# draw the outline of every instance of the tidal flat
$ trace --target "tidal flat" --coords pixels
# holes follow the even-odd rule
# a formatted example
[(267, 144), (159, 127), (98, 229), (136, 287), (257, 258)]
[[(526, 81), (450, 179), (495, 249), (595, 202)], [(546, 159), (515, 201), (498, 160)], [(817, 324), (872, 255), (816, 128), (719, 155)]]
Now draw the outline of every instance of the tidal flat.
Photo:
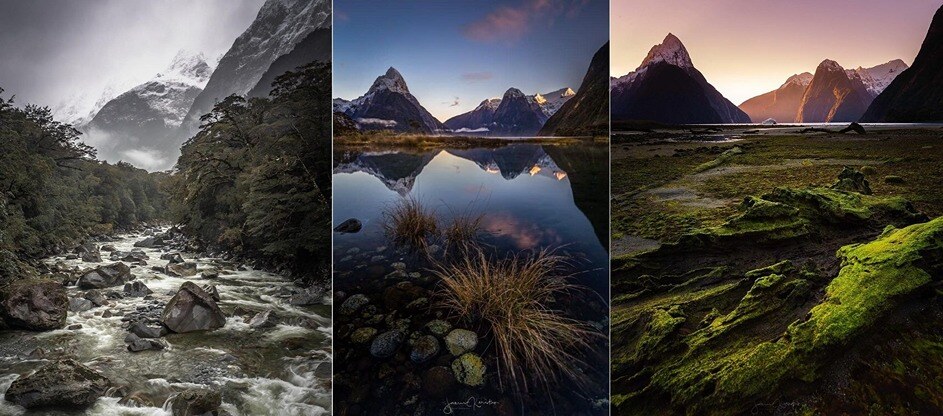
[(943, 131), (937, 126), (866, 126), (867, 135), (801, 131), (802, 127), (778, 126), (770, 129), (737, 127), (614, 134), (612, 146), (612, 384), (613, 414), (864, 414), (936, 413), (943, 407), (943, 391), (935, 381), (943, 369), (943, 309), (939, 293), (943, 274), (943, 195), (938, 182), (943, 172)]

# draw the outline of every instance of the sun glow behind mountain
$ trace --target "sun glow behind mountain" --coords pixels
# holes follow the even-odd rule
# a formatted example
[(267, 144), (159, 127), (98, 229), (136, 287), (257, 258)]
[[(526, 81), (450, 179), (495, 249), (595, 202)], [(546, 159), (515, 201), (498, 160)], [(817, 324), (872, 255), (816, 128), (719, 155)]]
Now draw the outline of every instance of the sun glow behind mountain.
[(669, 31), (683, 39), (695, 65), (719, 91), (736, 104), (776, 88), (792, 75), (813, 70), (824, 59), (834, 59), (849, 68), (874, 66), (898, 58), (911, 63), (926, 33), (927, 16), (931, 16), (940, 4), (920, 0), (886, 1), (877, 0), (857, 1), (843, 0), (824, 3), (808, 0), (785, 2), (738, 0), (707, 2), (691, 0), (613, 0), (611, 6), (612, 22), (612, 75), (618, 77), (635, 70), (653, 45), (659, 44)]

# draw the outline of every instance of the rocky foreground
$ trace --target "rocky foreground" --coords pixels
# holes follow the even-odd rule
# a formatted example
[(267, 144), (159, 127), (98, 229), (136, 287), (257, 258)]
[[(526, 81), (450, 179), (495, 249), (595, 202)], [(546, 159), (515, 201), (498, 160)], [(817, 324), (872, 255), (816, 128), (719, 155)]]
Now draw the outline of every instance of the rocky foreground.
[[(216, 282), (246, 267), (220, 261), (208, 268), (184, 257), (189, 242), (180, 232), (173, 228), (165, 232), (148, 228), (130, 251), (119, 251), (114, 244), (90, 242), (81, 245), (59, 260), (43, 263), (39, 276), (15, 281), (0, 289), (0, 328), (7, 330), (46, 331), (81, 331), (82, 324), (67, 325), (67, 318), (72, 314), (103, 320), (119, 318), (124, 330), (123, 339), (127, 355), (174, 348), (166, 338), (175, 334), (200, 333), (217, 330), (227, 325), (227, 319), (234, 316), (251, 330), (262, 331), (290, 321), (317, 329), (323, 322), (298, 322), (297, 318), (282, 317), (271, 308), (258, 311), (237, 308), (227, 313), (220, 306), (221, 297)], [(39, 367), (20, 375), (11, 383), (4, 396), (5, 400), (28, 410), (55, 409), (77, 410), (92, 406), (101, 397), (117, 395), (127, 406), (160, 406), (160, 399), (144, 397), (140, 392), (129, 392), (122, 382), (110, 379), (89, 365), (69, 356), (69, 348), (58, 348), (54, 344), (29, 351), (29, 359), (44, 361)], [(223, 400), (220, 390), (208, 386), (180, 389), (169, 396), (169, 407), (174, 415), (194, 415), (220, 411)], [(324, 294), (298, 288), (282, 295), (288, 305), (296, 307), (323, 302)], [(182, 284), (166, 293), (156, 293), (132, 271), (146, 271), (150, 282), (173, 278), (181, 279)], [(121, 356), (110, 358), (121, 361)]]
[[(466, 411), (484, 415), (518, 415), (522, 405), (514, 400), (507, 380), (501, 380), (499, 361), (494, 341), (484, 327), (464, 321), (441, 307), (438, 280), (423, 263), (390, 247), (382, 246), (374, 250), (362, 250), (356, 246), (340, 254), (335, 266), (336, 280), (334, 298), (338, 304), (335, 340), (337, 374), (334, 380), (334, 399), (338, 409), (345, 409), (351, 414), (443, 414), (448, 403), (453, 403), (456, 414)], [(540, 386), (523, 399), (525, 409), (556, 410), (557, 414), (595, 414), (605, 412), (607, 406), (605, 383), (583, 386), (568, 383), (545, 390)], [(580, 351), (587, 361), (567, 363), (582, 372), (593, 374), (595, 381), (605, 369), (607, 349), (603, 337), (592, 340), (592, 351)], [(607, 306), (598, 297), (572, 295), (554, 304), (571, 313), (578, 309), (587, 316), (604, 317)], [(608, 321), (604, 319), (600, 322), (587, 322), (601, 332), (605, 332)], [(431, 254), (439, 253), (439, 246), (430, 246)]]
[(613, 409), (616, 414), (791, 414), (932, 413), (939, 410), (943, 392), (934, 381), (943, 367), (939, 354), (943, 339), (937, 325), (943, 317), (939, 296), (943, 265), (943, 218), (930, 220), (902, 198), (873, 196), (864, 174), (846, 167), (832, 187), (778, 188), (762, 196), (745, 198), (738, 213), (722, 225), (693, 232), (659, 248), (619, 259), (613, 266)]

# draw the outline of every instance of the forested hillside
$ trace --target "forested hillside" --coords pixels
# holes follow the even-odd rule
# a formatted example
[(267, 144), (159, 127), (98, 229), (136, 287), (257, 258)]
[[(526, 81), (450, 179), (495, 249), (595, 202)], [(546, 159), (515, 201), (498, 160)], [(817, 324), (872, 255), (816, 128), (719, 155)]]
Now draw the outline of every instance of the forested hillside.
[(216, 104), (211, 112), (201, 117), (200, 131), (185, 143), (172, 178), (172, 221), (183, 225), (185, 232), (211, 250), (222, 250), (264, 262), (271, 267), (289, 270), (309, 281), (327, 279), (330, 264), (331, 78), (329, 63), (313, 63), (278, 77), (268, 98), (244, 98), (234, 94)]
[[(80, 142), (80, 133), (70, 125), (54, 121), (49, 108), (32, 105), (16, 108), (11, 97), (0, 99), (0, 250), (6, 266), (14, 267), (10, 261), (14, 258), (27, 260), (72, 247), (87, 236), (125, 230), (140, 222), (161, 220), (166, 210), (167, 199), (159, 184), (168, 176), (163, 173), (149, 173), (125, 163), (111, 164), (95, 160), (95, 150)], [(10, 273), (1, 273), (4, 280), (13, 277)]]

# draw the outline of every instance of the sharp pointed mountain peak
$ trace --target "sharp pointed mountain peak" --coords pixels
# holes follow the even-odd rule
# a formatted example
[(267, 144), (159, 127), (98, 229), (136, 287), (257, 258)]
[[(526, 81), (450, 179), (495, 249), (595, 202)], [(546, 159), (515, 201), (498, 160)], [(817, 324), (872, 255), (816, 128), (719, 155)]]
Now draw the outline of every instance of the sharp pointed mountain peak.
[(394, 92), (409, 93), (407, 85), (402, 75), (394, 68), (390, 67), (385, 74), (377, 78), (369, 90), (369, 92), (385, 89)]
[(655, 63), (662, 62), (684, 68), (694, 68), (689, 54), (682, 42), (674, 35), (669, 33), (663, 41), (663, 42), (651, 48), (651, 49), (639, 68), (643, 68)]
[(825, 59), (818, 66), (816, 70), (821, 69), (833, 71), (844, 71), (845, 69), (837, 62), (833, 60)]
[(513, 88), (513, 87), (508, 89), (505, 93), (503, 97), (505, 99), (511, 98), (524, 97), (524, 96), (523, 92), (516, 88)]
[(570, 88), (568, 86), (563, 93), (562, 92), (561, 96), (572, 96), (576, 94), (576, 92)]

